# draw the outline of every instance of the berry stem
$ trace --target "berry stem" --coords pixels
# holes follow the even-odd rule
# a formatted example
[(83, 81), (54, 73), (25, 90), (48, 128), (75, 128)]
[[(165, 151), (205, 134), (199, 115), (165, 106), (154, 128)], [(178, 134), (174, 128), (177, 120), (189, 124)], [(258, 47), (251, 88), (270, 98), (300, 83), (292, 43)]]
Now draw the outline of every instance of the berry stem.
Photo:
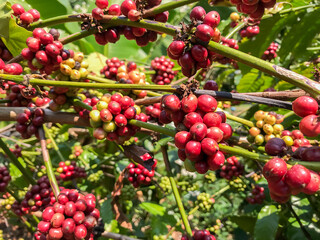
[(265, 155), (260, 154), (252, 152), (249, 151), (241, 148), (238, 148), (227, 146), (220, 144), (219, 145), (219, 149), (223, 152), (244, 157), (253, 160), (257, 160), (257, 161), (266, 163), (268, 160), (272, 158), (272, 157)]
[(95, 33), (97, 31), (95, 30), (89, 29), (91, 30), (85, 30), (80, 32), (74, 33), (70, 35), (60, 39), (61, 43), (63, 44), (67, 44), (81, 39), (91, 35)]
[(226, 112), (225, 112), (227, 119), (241, 123), (249, 127), (254, 127), (254, 123), (251, 121), (235, 116)]
[(313, 97), (318, 99), (318, 97), (320, 94), (320, 84), (306, 77), (291, 71), (268, 62), (243, 52), (231, 48), (215, 42), (211, 41), (208, 45), (208, 49), (222, 55), (257, 69), (263, 72), (267, 73), (280, 79), (290, 83), (304, 90), (309, 93)]
[(35, 228), (25, 219), (27, 218), (21, 217), (20, 216), (21, 221), (25, 224), (29, 231), (29, 232), (34, 233), (35, 232)]
[(112, 83), (110, 84), (114, 83), (112, 84), (116, 83), (115, 81), (100, 77), (92, 75), (88, 75), (86, 78), (93, 81), (103, 83)]
[(50, 139), (54, 149), (57, 153), (61, 161), (64, 162), (65, 160), (62, 154), (59, 149), (59, 148), (56, 143), (54, 139), (48, 129), (44, 124), (43, 126), (43, 130), (44, 128), (45, 133), (49, 139)]
[(82, 22), (83, 20), (83, 18), (78, 14), (76, 15), (63, 15), (38, 21), (30, 24), (29, 26), (29, 30), (32, 30), (36, 28), (40, 28), (47, 27), (51, 26), (65, 23), (70, 22)]
[(319, 172), (320, 170), (320, 162), (313, 162), (301, 161), (297, 161), (289, 160), (288, 163), (289, 164), (293, 165), (298, 164), (299, 164), (309, 169)]
[(50, 158), (49, 153), (46, 146), (46, 142), (45, 133), (43, 127), (40, 127), (38, 131), (39, 131), (39, 134), (41, 147), (43, 158), (44, 163), (47, 171), (47, 173), (51, 187), (53, 191), (55, 198), (57, 198), (60, 192), (58, 184), (54, 173), (52, 164)]
[(234, 29), (233, 27), (233, 30), (224, 37), (228, 39), (230, 38), (235, 34), (242, 28), (247, 24), (243, 21), (244, 22), (239, 23)]
[[(124, 89), (139, 90), (149, 90), (160, 91), (175, 92), (176, 89), (171, 87), (172, 86), (164, 85), (152, 85), (130, 84), (116, 84), (94, 83), (78, 82), (62, 81), (42, 80), (44, 79), (31, 78), (29, 82), (36, 85), (43, 86), (57, 86), (75, 88), (99, 89), (120, 90)], [(0, 78), (4, 80), (9, 80), (18, 83), (20, 83), (24, 81), (23, 77), (25, 76), (21, 75), (19, 76), (4, 74), (0, 74)]]
[(26, 181), (30, 184), (35, 185), (36, 183), (32, 176), (27, 169), (23, 167), (19, 160), (17, 158), (10, 150), (2, 139), (1, 137), (0, 139), (0, 146), (6, 154), (11, 162), (19, 169), (23, 176)]
[(175, 130), (172, 130), (168, 128), (162, 127), (158, 125), (148, 123), (132, 119), (127, 123), (129, 124), (144, 128), (169, 136), (174, 137), (176, 132)]
[(299, 217), (294, 210), (290, 203), (287, 203), (286, 205), (289, 209), (292, 214), (296, 219), (302, 231), (306, 238), (306, 239), (311, 240), (312, 240), (312, 238), (309, 232), (306, 230)]
[(175, 1), (166, 3), (159, 6), (154, 7), (145, 11), (145, 13), (143, 16), (144, 18), (155, 15), (159, 13), (160, 13), (174, 9), (182, 6), (187, 5), (191, 3), (197, 2), (200, 0), (183, 0), (179, 1)]
[(215, 197), (220, 195), (229, 190), (230, 189), (230, 185), (228, 185), (224, 187), (217, 192), (212, 195), (211, 197)]
[(191, 237), (192, 235), (192, 231), (182, 202), (181, 199), (177, 186), (172, 173), (167, 151), (167, 146), (163, 146), (162, 148), (161, 146), (161, 153), (162, 151), (164, 161), (168, 175), (174, 196), (180, 212), (182, 220), (184, 224), (188, 237), (192, 238)]

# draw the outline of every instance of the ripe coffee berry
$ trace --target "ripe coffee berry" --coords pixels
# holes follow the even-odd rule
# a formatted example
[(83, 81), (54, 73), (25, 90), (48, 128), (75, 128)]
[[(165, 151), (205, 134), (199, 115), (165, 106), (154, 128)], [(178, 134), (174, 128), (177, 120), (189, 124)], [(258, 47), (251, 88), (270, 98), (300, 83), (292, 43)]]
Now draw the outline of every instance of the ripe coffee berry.
[(248, 197), (245, 199), (251, 204), (261, 204), (264, 200), (265, 199), (264, 188), (258, 185), (255, 185), (255, 186), (252, 190)]
[(64, 189), (59, 193), (58, 199), (66, 199), (63, 203), (60, 202), (55, 204), (53, 207), (48, 207), (43, 211), (42, 220), (38, 225), (38, 229), (40, 233), (40, 239), (44, 238), (45, 239), (61, 239), (63, 238), (68, 239), (72, 238), (73, 239), (93, 239), (91, 234), (94, 228), (97, 224), (97, 222), (100, 216), (100, 211), (96, 208), (96, 200), (94, 195), (90, 194), (84, 195), (80, 193), (74, 189)]
[(274, 43), (271, 43), (270, 45), (264, 53), (261, 58), (264, 60), (266, 60), (271, 61), (271, 60), (276, 58), (277, 56), (276, 52), (278, 49), (279, 45), (280, 44), (272, 42)]
[(35, 110), (31, 112), (31, 111), (27, 109), (22, 113), (18, 114), (17, 119), (16, 130), (20, 133), (23, 138), (29, 138), (34, 134), (37, 138), (38, 136), (38, 128), (41, 127), (44, 122), (44, 113), (43, 109), (39, 108), (36, 108)]
[(301, 117), (305, 117), (309, 115), (313, 115), (317, 113), (319, 108), (318, 104), (316, 100), (308, 96), (300, 96), (302, 97), (298, 97), (297, 99), (293, 101), (292, 106), (293, 111), (299, 116)]
[[(127, 167), (127, 178), (132, 185), (136, 188), (140, 186), (141, 185), (150, 185), (153, 177), (154, 175), (155, 169), (157, 162), (156, 158), (155, 160), (155, 164), (152, 166), (152, 170), (150, 171), (140, 164), (136, 165), (132, 163), (130, 163)], [(142, 160), (146, 160), (148, 159), (144, 159)]]
[(7, 186), (11, 180), (11, 178), (10, 174), (8, 170), (5, 166), (1, 167), (0, 168), (0, 193), (3, 192), (5, 192)]
[(167, 59), (163, 56), (159, 57), (161, 58), (156, 58), (151, 61), (151, 68), (156, 71), (156, 74), (153, 74), (152, 77), (152, 81), (157, 84), (159, 85), (163, 85), (170, 84), (173, 79), (177, 73), (177, 71), (173, 71), (172, 68), (174, 67), (174, 63), (168, 59)]
[(59, 173), (59, 177), (64, 181), (68, 181), (74, 179), (82, 178), (86, 178), (87, 175), (85, 169), (77, 166), (75, 161), (69, 162), (71, 161), (67, 161), (65, 162), (61, 162), (60, 161), (59, 166), (56, 171)]
[(201, 95), (198, 99), (195, 95), (191, 94), (188, 96), (183, 97), (181, 101), (177, 95), (166, 95), (162, 97), (161, 104), (162, 110), (166, 113), (168, 122), (173, 121), (178, 131), (175, 136), (175, 145), (179, 148), (178, 155), (181, 160), (185, 162), (186, 169), (196, 171), (201, 174), (205, 174), (209, 169), (214, 171), (220, 168), (223, 164), (225, 160), (224, 155), (219, 150), (218, 143), (224, 139), (228, 139), (232, 134), (232, 130), (228, 123), (222, 123), (225, 119), (221, 120), (223, 115), (216, 112), (217, 104), (216, 100), (212, 97), (208, 95)]
[(238, 177), (243, 174), (244, 170), (244, 166), (241, 163), (236, 156), (232, 156), (227, 159), (227, 164), (223, 166), (222, 167), (220, 173), (220, 177), (226, 178), (228, 180), (232, 179), (234, 177)]
[[(196, 240), (215, 240), (217, 239), (213, 236), (215, 235), (209, 234), (211, 233), (207, 230), (193, 230), (193, 239)], [(182, 236), (181, 240), (188, 240), (188, 238), (185, 234), (184, 236)]]

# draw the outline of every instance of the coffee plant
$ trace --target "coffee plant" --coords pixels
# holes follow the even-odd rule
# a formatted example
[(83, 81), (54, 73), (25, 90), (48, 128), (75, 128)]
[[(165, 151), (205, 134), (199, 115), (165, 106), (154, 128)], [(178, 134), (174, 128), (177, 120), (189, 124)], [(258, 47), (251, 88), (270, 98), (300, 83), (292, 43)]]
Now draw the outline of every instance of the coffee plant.
[(255, 239), (264, 240), (319, 239), (320, 233), (320, 119), (319, 115), (320, 91), (320, 0), (229, 0), (219, 1), (179, 0), (175, 1), (161, 0), (81, 0), (64, 1), (2, 0), (0, 7), (0, 239), (73, 240), (119, 239), (128, 240), (144, 239), (201, 240)]

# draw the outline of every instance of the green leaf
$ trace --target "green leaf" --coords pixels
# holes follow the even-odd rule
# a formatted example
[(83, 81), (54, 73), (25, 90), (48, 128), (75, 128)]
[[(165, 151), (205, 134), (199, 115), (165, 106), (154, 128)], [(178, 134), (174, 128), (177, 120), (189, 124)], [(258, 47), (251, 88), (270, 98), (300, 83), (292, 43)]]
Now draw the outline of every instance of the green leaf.
[(0, 5), (0, 36), (6, 38), (6, 40), (9, 36), (9, 22), (11, 18), (11, 7), (10, 3), (6, 2), (5, 2), (1, 4)]
[[(319, 28), (320, 20), (318, 16), (320, 15), (320, 8), (311, 12), (307, 13), (298, 21), (294, 24), (284, 37), (282, 41), (280, 51), (279, 49), (278, 55), (282, 58), (286, 58), (291, 52), (293, 57), (307, 57), (308, 51), (305, 50), (311, 43), (313, 39), (319, 32)], [(313, 54), (310, 51), (309, 54)]]
[(95, 52), (96, 53), (92, 53), (87, 57), (87, 61), (89, 65), (88, 70), (93, 72), (99, 75), (100, 74), (100, 70), (104, 67), (106, 59), (108, 59), (105, 56), (99, 53)]
[(8, 37), (2, 39), (4, 43), (13, 56), (17, 56), (21, 53), (22, 49), (26, 47), (26, 40), (27, 38), (32, 36), (32, 32), (28, 31), (25, 29), (21, 27), (16, 24), (15, 20), (11, 19), (10, 18), (9, 24), (9, 28)]
[(237, 91), (240, 92), (253, 92), (262, 91), (270, 87), (274, 84), (274, 80), (272, 77), (264, 75), (264, 74), (255, 69), (252, 69), (249, 73), (245, 74), (240, 80), (239, 84), (237, 86)]
[(101, 204), (101, 209), (100, 211), (101, 215), (102, 220), (103, 218), (104, 223), (109, 224), (110, 224), (113, 218), (113, 214), (111, 205), (112, 199), (110, 199), (112, 198), (108, 199)]
[[(239, 50), (248, 53), (259, 58), (260, 58), (265, 50), (269, 47), (270, 43), (274, 41), (279, 33), (287, 26), (294, 26), (299, 17), (303, 16), (303, 12), (298, 14), (294, 13), (288, 14), (283, 17), (278, 14), (273, 15), (273, 17), (262, 20), (259, 26), (261, 30), (259, 34), (254, 38), (250, 40), (244, 42), (239, 45)], [(239, 63), (238, 62), (239, 67), (243, 74), (249, 72), (251, 68), (249, 66)], [(286, 45), (291, 49), (291, 46)]]
[(131, 41), (127, 40), (124, 36), (121, 36), (120, 40), (115, 44), (106, 44), (104, 53), (107, 58), (117, 57), (120, 59), (141, 60), (145, 58), (146, 56), (145, 52), (137, 45), (135, 41), (129, 40)]
[(251, 234), (255, 233), (254, 232), (254, 227), (257, 220), (257, 218), (252, 216), (248, 216), (242, 215), (244, 216), (230, 216), (229, 218), (232, 222), (236, 223), (239, 227), (245, 231), (250, 233)]
[(254, 230), (254, 239), (257, 240), (271, 240), (275, 239), (275, 237), (278, 227), (279, 216), (278, 215), (278, 209), (273, 205), (267, 205), (262, 208), (258, 215), (258, 217)]
[(165, 212), (166, 209), (164, 207), (154, 203), (148, 202), (144, 202), (139, 205), (139, 206), (146, 211), (154, 215), (158, 215), (163, 216)]

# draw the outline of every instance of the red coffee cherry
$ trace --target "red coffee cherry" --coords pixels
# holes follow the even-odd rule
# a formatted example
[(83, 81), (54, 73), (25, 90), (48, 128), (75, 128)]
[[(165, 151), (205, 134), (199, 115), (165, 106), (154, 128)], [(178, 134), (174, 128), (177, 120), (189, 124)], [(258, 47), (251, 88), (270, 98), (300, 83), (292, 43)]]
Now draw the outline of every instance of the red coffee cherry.
[(305, 117), (309, 115), (314, 115), (317, 113), (318, 109), (318, 104), (316, 100), (308, 96), (300, 96), (302, 97), (298, 97), (294, 102), (293, 100), (292, 107), (293, 111), (299, 116), (301, 117)]

